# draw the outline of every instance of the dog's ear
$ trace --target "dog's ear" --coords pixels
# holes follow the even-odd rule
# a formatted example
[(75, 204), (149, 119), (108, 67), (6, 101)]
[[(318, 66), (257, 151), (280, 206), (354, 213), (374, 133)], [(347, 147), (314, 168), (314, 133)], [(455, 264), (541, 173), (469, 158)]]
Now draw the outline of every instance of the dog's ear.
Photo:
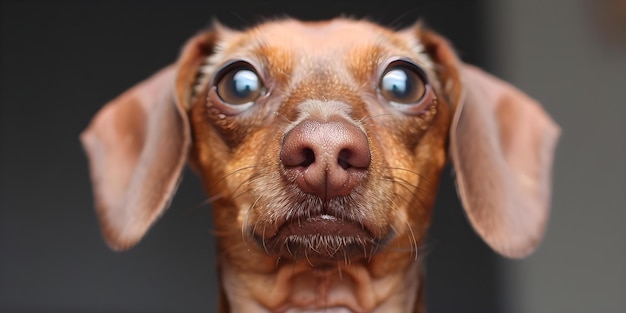
[(212, 48), (213, 34), (209, 32), (195, 36), (185, 45), (178, 62), (165, 68), (108, 103), (98, 112), (80, 138), (89, 159), (95, 204), (105, 239), (111, 248), (117, 250), (127, 249), (137, 243), (152, 224), (166, 209), (175, 192), (187, 157), (190, 144), (190, 129), (187, 117), (188, 101), (197, 67)]
[(445, 39), (429, 31), (420, 31), (420, 37), (426, 50), (438, 65), (443, 88), (455, 112), (450, 131), (450, 144), (449, 151), (456, 173), (457, 189), (468, 218), (475, 230), (491, 248), (507, 257), (523, 257), (532, 252), (541, 240), (548, 220), (551, 194), (551, 176), (553, 156), (560, 130), (537, 102), (509, 84), (472, 66), (460, 62)]

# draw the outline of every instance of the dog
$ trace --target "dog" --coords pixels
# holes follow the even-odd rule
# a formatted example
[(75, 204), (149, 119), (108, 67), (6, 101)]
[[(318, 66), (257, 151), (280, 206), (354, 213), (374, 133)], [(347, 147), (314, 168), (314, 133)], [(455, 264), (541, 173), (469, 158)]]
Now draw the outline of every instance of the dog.
[(425, 312), (420, 249), (427, 232), (442, 168), (451, 160), (455, 171), (458, 193), (467, 216), (476, 233), (495, 251), (506, 257), (521, 258), (534, 251), (544, 233), (549, 213), (553, 156), (560, 129), (534, 99), (484, 71), (460, 61), (445, 38), (419, 24), (396, 31), (367, 21), (340, 18), (321, 22), (303, 22), (291, 19), (268, 21), (242, 31), (218, 25), (189, 39), (178, 60), (104, 106), (80, 136), (89, 159), (96, 208), (105, 240), (113, 250), (125, 250), (135, 245), (168, 207), (186, 163), (200, 176), (211, 202), (217, 237), (220, 293), (219, 312)]

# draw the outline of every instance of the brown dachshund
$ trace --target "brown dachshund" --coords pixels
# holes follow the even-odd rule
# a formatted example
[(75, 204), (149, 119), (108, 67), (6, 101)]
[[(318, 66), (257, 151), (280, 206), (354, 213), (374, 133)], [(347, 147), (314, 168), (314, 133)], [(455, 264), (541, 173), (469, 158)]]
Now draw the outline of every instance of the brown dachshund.
[(241, 32), (220, 26), (189, 39), (176, 62), (104, 106), (81, 137), (90, 161), (96, 208), (107, 243), (115, 250), (125, 250), (136, 244), (169, 205), (186, 161), (201, 177), (211, 201), (219, 248), (220, 312), (424, 312), (423, 282), (417, 253), (428, 229), (441, 170), (449, 159), (454, 165), (459, 194), (471, 225), (490, 247), (506, 257), (522, 257), (532, 252), (542, 238), (549, 211), (553, 151), (560, 131), (537, 103), (510, 85), (460, 61), (446, 40), (421, 26), (395, 31), (364, 21), (337, 19), (323, 22), (271, 21)]

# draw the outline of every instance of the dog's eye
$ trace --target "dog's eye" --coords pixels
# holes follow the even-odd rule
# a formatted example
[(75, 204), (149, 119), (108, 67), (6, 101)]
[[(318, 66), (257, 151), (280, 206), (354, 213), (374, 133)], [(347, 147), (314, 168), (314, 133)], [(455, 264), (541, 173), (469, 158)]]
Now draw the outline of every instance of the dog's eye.
[(426, 91), (426, 85), (421, 71), (415, 66), (406, 62), (399, 61), (391, 64), (385, 71), (382, 76), (380, 83), (380, 92), (388, 101), (403, 104), (413, 104), (419, 102), (423, 97)]
[(235, 65), (237, 66), (228, 67), (220, 77), (217, 83), (217, 95), (226, 103), (234, 105), (240, 105), (249, 103), (254, 101), (261, 95), (263, 88), (261, 80), (252, 67), (248, 65)]

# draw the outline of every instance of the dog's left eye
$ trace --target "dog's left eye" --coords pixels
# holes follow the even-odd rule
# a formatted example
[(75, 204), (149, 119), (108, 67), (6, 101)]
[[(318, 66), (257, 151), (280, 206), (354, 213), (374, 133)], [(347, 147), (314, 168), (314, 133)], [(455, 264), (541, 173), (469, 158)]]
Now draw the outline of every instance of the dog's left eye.
[(426, 84), (422, 73), (416, 66), (406, 62), (400, 61), (390, 64), (383, 74), (380, 83), (380, 91), (383, 97), (384, 97), (389, 101), (402, 104), (413, 104), (419, 102), (424, 96), (426, 92)]
[(248, 65), (235, 65), (225, 69), (224, 73), (220, 75), (220, 77), (216, 85), (217, 89), (217, 94), (221, 100), (228, 104), (237, 105), (247, 104), (256, 100), (261, 95), (263, 88), (261, 80), (254, 69)]

